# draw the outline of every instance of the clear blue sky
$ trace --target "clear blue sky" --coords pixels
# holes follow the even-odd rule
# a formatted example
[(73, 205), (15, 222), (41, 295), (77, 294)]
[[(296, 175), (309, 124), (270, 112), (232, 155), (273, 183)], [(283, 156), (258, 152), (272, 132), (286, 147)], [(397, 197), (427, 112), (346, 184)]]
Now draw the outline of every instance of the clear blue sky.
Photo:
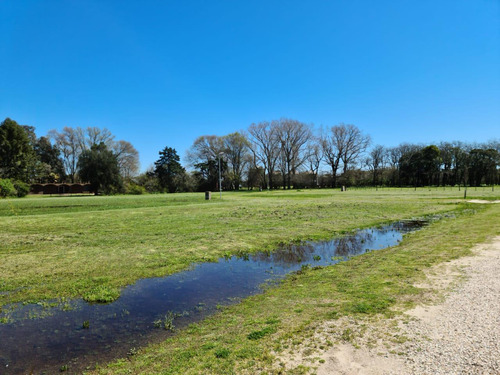
[(119, 139), (128, 140), (139, 150), (142, 170), (152, 164), (165, 146), (177, 148), (181, 158), (197, 136), (209, 134), (224, 135), (247, 127), (253, 122), (288, 117), (319, 126), (331, 126), (341, 122), (354, 124), (372, 136), (374, 143), (393, 147), (402, 142), (426, 143), (457, 140), (482, 142), (500, 137), (500, 0), (436, 0), (240, 1), (36, 0), (0, 0), (0, 118), (10, 117), (19, 123), (36, 126), (38, 137), (65, 126), (106, 127)]

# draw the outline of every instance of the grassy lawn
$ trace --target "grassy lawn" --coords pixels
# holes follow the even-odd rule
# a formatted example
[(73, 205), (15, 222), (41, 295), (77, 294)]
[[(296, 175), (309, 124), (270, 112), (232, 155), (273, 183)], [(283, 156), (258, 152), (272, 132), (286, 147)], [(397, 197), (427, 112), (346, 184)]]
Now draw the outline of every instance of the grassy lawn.
[[(119, 360), (90, 372), (96, 374), (303, 374), (313, 372), (320, 360), (315, 354), (335, 344), (328, 341), (314, 344), (315, 340), (308, 340), (324, 321), (337, 319), (343, 316), (390, 316), (425, 298), (426, 291), (413, 285), (424, 278), (424, 270), (435, 264), (452, 260), (470, 254), (474, 245), (500, 234), (500, 204), (486, 206), (465, 206), (455, 219), (444, 219), (405, 237), (402, 243), (395, 247), (365, 254), (331, 267), (308, 269), (290, 276), (277, 287), (268, 289), (265, 293), (245, 299), (242, 303), (228, 307), (214, 316), (200, 323), (193, 324), (165, 342), (142, 349), (127, 358)], [(283, 351), (293, 351), (305, 341), (310, 344), (310, 361), (298, 365), (293, 369), (285, 369), (277, 358)], [(341, 336), (349, 337), (350, 332), (343, 332)]]
[[(204, 194), (187, 194), (99, 197), (30, 197), (26, 199), (0, 200), (0, 306), (14, 302), (38, 301), (45, 299), (80, 296), (89, 301), (111, 301), (119, 296), (120, 288), (141, 278), (165, 275), (184, 269), (194, 262), (213, 261), (226, 254), (244, 253), (273, 248), (277, 243), (309, 239), (329, 238), (346, 231), (401, 219), (454, 210), (463, 193), (456, 190), (430, 189), (378, 189), (365, 190), (353, 190), (343, 193), (331, 190), (224, 193), (222, 201), (216, 195), (212, 201), (204, 201)], [(494, 192), (479, 189), (474, 196), (494, 198)]]

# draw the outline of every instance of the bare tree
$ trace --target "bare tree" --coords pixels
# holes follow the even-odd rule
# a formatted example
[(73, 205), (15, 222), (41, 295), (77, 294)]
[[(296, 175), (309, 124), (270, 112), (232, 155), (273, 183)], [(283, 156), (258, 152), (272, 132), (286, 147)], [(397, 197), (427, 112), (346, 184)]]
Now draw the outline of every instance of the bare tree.
[(305, 144), (310, 140), (312, 135), (311, 131), (311, 127), (296, 120), (286, 119), (280, 119), (276, 124), (276, 134), (279, 141), (281, 155), (280, 159), (282, 166), (282, 173), (286, 173), (286, 185), (289, 190), (291, 187), (291, 177), (305, 160), (305, 156), (302, 152)]
[(130, 177), (136, 175), (139, 169), (139, 154), (138, 152), (131, 143), (123, 140), (117, 142), (113, 142), (111, 148), (117, 159), (120, 172), (122, 177)]
[(273, 175), (275, 171), (280, 149), (279, 144), (279, 140), (276, 133), (277, 123), (276, 121), (270, 122), (265, 121), (257, 124), (251, 124), (248, 130), (250, 137), (250, 147), (254, 155), (256, 160), (260, 161), (264, 167), (264, 171), (267, 171), (268, 177), (268, 189), (273, 189)]
[(366, 162), (367, 166), (372, 170), (373, 179), (372, 177), (372, 185), (377, 186), (379, 181), (378, 180), (380, 170), (384, 168), (387, 156), (387, 151), (385, 147), (381, 145), (376, 145), (370, 152)]
[(333, 128), (334, 133), (342, 151), (340, 156), (343, 164), (343, 174), (345, 174), (350, 166), (356, 163), (361, 154), (365, 152), (371, 141), (370, 136), (363, 134), (355, 125), (349, 124), (346, 125), (342, 124)]
[(332, 170), (332, 187), (336, 187), (337, 177), (337, 173), (340, 166), (340, 162), (342, 162), (343, 175), (345, 175), (349, 167), (357, 162), (359, 157), (366, 149), (370, 142), (370, 138), (368, 135), (364, 135), (355, 125), (341, 123), (341, 124), (331, 127), (327, 134), (322, 136), (322, 147), (327, 161)]
[(229, 178), (233, 187), (233, 189), (238, 190), (241, 183), (243, 171), (249, 160), (248, 156), (249, 154), (249, 142), (244, 134), (236, 132), (223, 137), (224, 153), (228, 162), (230, 170), (230, 174)]
[(396, 186), (399, 182), (400, 181), (399, 176), (399, 170), (400, 162), (402, 155), (402, 151), (400, 147), (392, 147), (388, 149), (387, 150), (387, 161), (390, 167), (391, 171), (391, 182), (392, 186)]
[(49, 133), (49, 138), (53, 140), (57, 147), (61, 152), (63, 160), (63, 163), (66, 173), (70, 178), (71, 182), (75, 182), (77, 167), (78, 158), (82, 150), (78, 135), (75, 129), (70, 127), (64, 127), (62, 131), (58, 132), (52, 129)]
[(138, 152), (129, 142), (121, 140), (117, 142), (114, 141), (114, 136), (107, 128), (88, 127), (84, 129), (80, 127), (73, 128), (69, 127), (64, 127), (61, 133), (54, 129), (49, 132), (49, 137), (61, 151), (64, 166), (67, 174), (74, 183), (76, 179), (77, 165), (81, 153), (86, 150), (90, 150), (92, 146), (104, 143), (117, 157), (119, 164), (121, 176), (128, 177), (138, 172), (139, 166)]
[(323, 150), (321, 146), (320, 138), (312, 138), (307, 148), (307, 152), (306, 159), (308, 163), (309, 168), (312, 174), (313, 186), (318, 186), (318, 180), (317, 178), (320, 165), (324, 158)]
[(196, 138), (193, 144), (187, 153), (187, 158), (189, 162), (193, 165), (200, 163), (207, 163), (218, 159), (220, 153), (224, 151), (224, 142), (223, 138), (215, 135), (204, 135)]
[(333, 130), (334, 128), (333, 126), (328, 133), (322, 135), (320, 140), (324, 156), (326, 160), (332, 171), (332, 187), (336, 187), (337, 175), (341, 159), (341, 154), (342, 150), (339, 148), (340, 144), (338, 143)]
[(105, 128), (101, 129), (96, 127), (86, 127), (88, 128), (75, 127), (74, 131), (81, 150), (90, 150), (93, 145), (98, 145), (103, 142), (108, 148), (111, 148), (113, 143), (114, 137), (109, 130)]

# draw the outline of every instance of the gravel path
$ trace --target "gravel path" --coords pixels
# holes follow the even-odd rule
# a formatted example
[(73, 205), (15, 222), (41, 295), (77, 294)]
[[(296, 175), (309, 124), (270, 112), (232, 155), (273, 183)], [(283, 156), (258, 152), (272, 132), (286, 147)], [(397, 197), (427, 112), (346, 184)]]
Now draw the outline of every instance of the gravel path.
[[(431, 375), (450, 374), (500, 374), (500, 236), (491, 243), (480, 245), (475, 250), (475, 256), (463, 258), (443, 265), (435, 270), (437, 274), (431, 277), (432, 285), (439, 289), (450, 285), (450, 281), (457, 280), (457, 267), (463, 270), (460, 274), (465, 275), (465, 280), (457, 283), (442, 302), (432, 306), (420, 306), (406, 313), (412, 318), (400, 320), (396, 331), (383, 324), (379, 327), (372, 325), (356, 347), (348, 343), (337, 345), (322, 355), (324, 362), (317, 370), (318, 375), (348, 374), (365, 375), (383, 374), (400, 375), (409, 374), (414, 375), (427, 374)], [(385, 347), (382, 340), (374, 347), (365, 344), (372, 338), (380, 337), (380, 332), (386, 332), (389, 336), (406, 337), (408, 341)], [(360, 325), (347, 321), (343, 321), (344, 326), (355, 327)]]
[(426, 309), (421, 308), (413, 310), (413, 315), (420, 319), (410, 322), (404, 329), (405, 333), (415, 340), (423, 340), (409, 347), (406, 363), (410, 374), (500, 374), (500, 238), (492, 244), (486, 245), (487, 249), (481, 250), (478, 256), (458, 261), (464, 265), (467, 279), (464, 283), (460, 284), (456, 290), (450, 293), (442, 304)]

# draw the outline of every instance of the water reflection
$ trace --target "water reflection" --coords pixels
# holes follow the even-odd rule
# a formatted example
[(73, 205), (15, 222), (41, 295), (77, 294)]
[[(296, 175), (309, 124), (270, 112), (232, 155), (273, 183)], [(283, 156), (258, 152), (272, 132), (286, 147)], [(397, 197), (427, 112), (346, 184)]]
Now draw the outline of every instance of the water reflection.
[[(220, 259), (218, 263), (207, 263), (196, 265), (190, 270), (162, 278), (143, 279), (123, 290), (121, 296), (116, 302), (104, 305), (88, 304), (80, 300), (72, 301), (70, 312), (34, 305), (28, 305), (17, 309), (8, 316), (14, 322), (0, 325), (0, 374), (56, 373), (62, 366), (68, 366), (69, 373), (83, 370), (85, 366), (123, 356), (132, 348), (142, 346), (149, 342), (162, 339), (171, 333), (155, 327), (155, 323), (164, 318), (167, 312), (175, 313), (174, 325), (178, 328), (202, 319), (216, 310), (217, 305), (231, 304), (242, 298), (261, 292), (260, 286), (264, 283), (282, 278), (290, 272), (299, 270), (303, 265), (330, 265), (364, 252), (396, 245), (404, 233), (421, 225), (421, 223), (405, 222), (381, 228), (364, 230), (329, 241), (313, 242), (283, 246), (271, 253), (258, 253), (253, 255)], [(0, 316), (6, 318), (8, 313), (3, 312)]]

